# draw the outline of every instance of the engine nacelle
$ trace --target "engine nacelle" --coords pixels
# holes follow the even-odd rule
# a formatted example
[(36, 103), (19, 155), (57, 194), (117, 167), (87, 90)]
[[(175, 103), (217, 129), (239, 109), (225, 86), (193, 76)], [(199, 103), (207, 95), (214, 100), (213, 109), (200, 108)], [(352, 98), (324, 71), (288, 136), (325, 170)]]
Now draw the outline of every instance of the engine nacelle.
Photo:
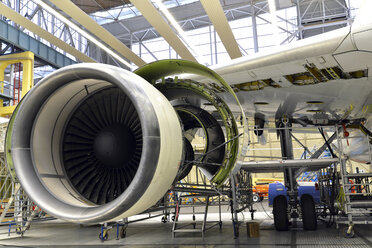
[[(231, 171), (239, 169), (237, 161), (243, 158), (248, 143), (244, 112), (236, 96), (230, 86), (219, 76), (208, 68), (193, 62), (180, 60), (164, 60), (148, 64), (133, 73), (113, 66), (101, 64), (79, 64), (65, 67), (51, 74), (38, 83), (22, 100), (18, 105), (9, 123), (6, 139), (6, 162), (13, 178), (19, 181), (28, 196), (43, 210), (51, 215), (68, 221), (80, 223), (97, 223), (121, 219), (143, 212), (155, 204), (171, 187), (172, 183), (185, 177), (195, 163), (213, 184), (222, 186), (229, 177)], [(182, 131), (192, 133), (195, 128), (203, 129), (206, 142), (202, 157), (195, 158), (191, 141), (183, 137)], [(204, 84), (190, 80), (167, 80), (159, 82), (163, 77), (187, 72), (205, 76), (217, 82)], [(243, 132), (240, 132), (232, 112), (227, 104), (217, 93), (228, 94), (241, 112)], [(214, 106), (208, 111), (220, 114), (219, 122), (207, 111), (200, 107), (205, 104)]]
[(97, 223), (126, 217), (142, 212), (156, 203), (170, 187), (176, 176), (182, 157), (183, 142), (181, 128), (177, 114), (167, 99), (154, 87), (141, 77), (130, 72), (113, 66), (100, 64), (78, 64), (63, 68), (51, 74), (38, 83), (22, 100), (12, 118), (8, 129), (6, 149), (8, 167), (14, 170), (27, 195), (42, 209), (53, 216), (77, 223)]

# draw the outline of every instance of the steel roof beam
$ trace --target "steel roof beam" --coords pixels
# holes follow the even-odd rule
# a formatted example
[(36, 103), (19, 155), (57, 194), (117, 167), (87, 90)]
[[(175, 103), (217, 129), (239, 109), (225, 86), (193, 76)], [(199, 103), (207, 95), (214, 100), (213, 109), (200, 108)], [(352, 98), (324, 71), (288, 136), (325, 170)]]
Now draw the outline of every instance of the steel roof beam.
[(231, 59), (233, 59), (243, 56), (240, 50), (237, 42), (234, 36), (231, 28), (225, 15), (222, 7), (219, 0), (200, 0), (200, 1), (208, 16), (210, 20), (213, 24), (223, 44)]
[(143, 60), (124, 44), (108, 31), (96, 22), (88, 15), (71, 1), (49, 0), (51, 2), (68, 15), (70, 16), (79, 23), (87, 30), (93, 34), (112, 48), (119, 54), (127, 59), (131, 61), (138, 66), (142, 66), (147, 63)]
[(0, 14), (11, 20), (15, 23), (27, 29), (37, 35), (41, 38), (46, 40), (51, 43), (75, 57), (79, 60), (83, 62), (96, 62), (95, 60), (84, 54), (78, 50), (64, 42), (58, 38), (23, 16), (18, 13), (4, 4), (0, 2)]
[[(186, 46), (160, 14), (159, 12), (149, 0), (130, 0), (134, 5), (141, 13), (146, 19), (156, 30), (182, 58), (191, 61), (198, 62)], [(56, 1), (58, 0), (53, 0)]]

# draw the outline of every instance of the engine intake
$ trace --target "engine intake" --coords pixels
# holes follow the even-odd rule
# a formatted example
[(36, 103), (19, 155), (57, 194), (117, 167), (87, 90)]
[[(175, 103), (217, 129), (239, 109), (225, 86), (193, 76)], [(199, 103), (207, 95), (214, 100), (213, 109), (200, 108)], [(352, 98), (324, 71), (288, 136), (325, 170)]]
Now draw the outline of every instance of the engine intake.
[(29, 92), (18, 106), (11, 120), (7, 135), (7, 157), (8, 165), (13, 166), (19, 180), (29, 197), (42, 209), (52, 215), (69, 221), (81, 223), (95, 223), (122, 218), (142, 212), (157, 202), (168, 190), (175, 178), (181, 161), (183, 145), (181, 128), (177, 114), (167, 99), (149, 83), (135, 74), (113, 66), (98, 64), (79, 64), (60, 69), (45, 78)]
[(116, 87), (110, 87), (98, 90), (84, 98), (72, 114), (66, 125), (63, 133), (62, 146), (62, 157), (64, 169), (67, 177), (72, 185), (80, 195), (95, 204), (104, 204), (109, 202), (116, 198), (125, 191), (133, 180), (139, 167), (142, 153), (142, 131), (139, 117), (132, 102)]

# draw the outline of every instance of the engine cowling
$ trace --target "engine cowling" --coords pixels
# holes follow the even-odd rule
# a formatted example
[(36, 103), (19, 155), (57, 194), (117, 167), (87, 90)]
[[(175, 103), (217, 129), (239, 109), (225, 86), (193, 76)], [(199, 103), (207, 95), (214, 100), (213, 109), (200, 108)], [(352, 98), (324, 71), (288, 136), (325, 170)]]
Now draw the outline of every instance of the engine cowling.
[(27, 195), (42, 209), (52, 215), (69, 221), (81, 223), (95, 223), (124, 218), (144, 211), (157, 202), (168, 190), (175, 178), (182, 159), (183, 140), (180, 123), (176, 113), (169, 101), (155, 88), (142, 78), (128, 71), (108, 65), (98, 64), (79, 64), (66, 67), (51, 74), (38, 83), (24, 98), (13, 115), (8, 129), (6, 148), (8, 166), (14, 170)]
[[(164, 60), (148, 64), (140, 68), (133, 73), (113, 66), (101, 64), (81, 64), (65, 67), (51, 74), (38, 83), (19, 103), (9, 123), (6, 138), (6, 161), (12, 177), (20, 182), (27, 195), (42, 209), (51, 215), (68, 221), (80, 223), (98, 223), (125, 218), (145, 211), (161, 199), (174, 182), (185, 177), (195, 162), (214, 185), (221, 186), (228, 179), (231, 171), (239, 169), (238, 158), (243, 158), (246, 150), (247, 127), (244, 112), (233, 90), (220, 76), (208, 68), (193, 62), (181, 60)], [(192, 132), (193, 128), (202, 128), (207, 141), (202, 158), (195, 158), (191, 141), (182, 136), (182, 129)], [(224, 100), (216, 94), (219, 92), (229, 94), (240, 111), (243, 132), (239, 131), (232, 112)], [(165, 79), (166, 76), (183, 74), (190, 73), (208, 78), (216, 83), (201, 83), (190, 80)], [(217, 121), (214, 116), (201, 108), (201, 104), (215, 106), (208, 111), (219, 113), (221, 120)], [(219, 124), (225, 128), (223, 133)]]

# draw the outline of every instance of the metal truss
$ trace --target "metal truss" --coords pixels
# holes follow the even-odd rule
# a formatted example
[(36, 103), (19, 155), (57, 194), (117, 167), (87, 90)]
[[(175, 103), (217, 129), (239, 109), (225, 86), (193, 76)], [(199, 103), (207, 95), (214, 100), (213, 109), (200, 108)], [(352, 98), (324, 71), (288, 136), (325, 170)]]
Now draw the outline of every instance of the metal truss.
[[(86, 39), (79, 33), (59, 20), (54, 16), (43, 9), (32, 1), (24, 0), (6, 0), (8, 1), (3, 1), (3, 3), (25, 17), (55, 36), (66, 43), (77, 49), (81, 52), (87, 54), (88, 48), (88, 43)], [(57, 47), (53, 44), (40, 38), (40, 37), (12, 22), (9, 22), (14, 26), (19, 28), (22, 31), (49, 46), (59, 52), (73, 59), (73, 57)], [(8, 21), (5, 17), (2, 17), (3, 20)]]
[[(275, 18), (277, 22), (277, 30), (282, 34), (280, 44), (287, 43), (348, 25), (352, 20), (350, 8), (350, 0), (295, 0), (292, 4), (279, 8), (296, 8), (297, 17), (293, 18), (277, 14)], [(143, 25), (146, 21), (132, 4), (126, 4), (108, 10), (104, 10), (90, 14), (92, 18), (101, 23), (121, 41), (132, 49), (136, 48), (136, 53), (141, 57), (145, 56), (151, 60), (157, 60), (169, 53), (169, 58), (178, 58), (177, 54), (170, 46), (165, 50), (156, 50), (150, 45), (152, 41), (162, 40), (161, 36), (149, 25)], [(77, 31), (65, 24), (57, 18), (46, 11), (32, 1), (24, 0), (3, 0), (2, 2), (18, 12), (55, 36), (83, 53), (95, 58), (98, 62), (110, 63), (120, 66), (120, 63), (90, 42)], [(272, 25), (268, 3), (266, 0), (258, 1), (227, 1), (223, 3), (227, 20), (232, 21), (247, 18), (251, 23), (238, 28), (246, 30), (246, 36), (237, 39), (240, 50), (245, 55), (257, 52), (267, 47), (276, 45), (261, 44), (260, 41), (262, 25)], [(183, 30), (189, 31), (207, 27), (205, 33), (209, 38), (196, 46), (209, 45), (208, 51), (203, 55), (209, 65), (219, 63), (222, 55), (226, 53), (225, 49), (219, 46), (220, 41), (206, 13), (200, 10), (195, 10), (181, 16), (175, 16)], [(197, 6), (198, 2), (193, 0), (164, 0), (164, 4), (176, 12), (176, 8), (191, 8)], [(46, 41), (42, 41), (65, 55), (67, 53)], [(40, 40), (41, 38), (20, 27), (18, 28)], [(115, 25), (115, 30), (110, 29)], [(5, 50), (4, 44), (1, 50)]]
[[(257, 31), (257, 23), (256, 18), (257, 18), (270, 25), (271, 21), (263, 17), (262, 14), (269, 14), (269, 9), (266, 1), (258, 1), (258, 2), (241, 5), (235, 8), (232, 8), (225, 10), (225, 14), (229, 21), (232, 21), (250, 17), (252, 18), (252, 25), (244, 27), (247, 31), (247, 37), (252, 37), (254, 41), (253, 48), (255, 53), (259, 51)], [(157, 56), (146, 44), (152, 40), (160, 38), (159, 34), (151, 27), (140, 30), (132, 30), (125, 25), (125, 21), (118, 21), (116, 22), (122, 29), (121, 34), (115, 36), (119, 39), (130, 47), (131, 47), (135, 44), (139, 45), (138, 52), (140, 57), (145, 53), (149, 54), (155, 61), (159, 58)], [(219, 41), (215, 31), (206, 14), (182, 20), (179, 23), (182, 28), (187, 31), (194, 30), (199, 28), (208, 27), (208, 36), (211, 38), (205, 43), (209, 42), (210, 47), (209, 52), (210, 56), (208, 64), (214, 64), (218, 63), (218, 54), (225, 52), (217, 50), (217, 44)], [(277, 16), (278, 20), (286, 24), (286, 29), (281, 26), (278, 28), (283, 32), (287, 33), (289, 38), (286, 38), (282, 43), (287, 43), (295, 38), (298, 31), (297, 20), (288, 20), (280, 16)], [(238, 43), (239, 47), (245, 56), (249, 54), (249, 52), (242, 45)], [(163, 52), (169, 52), (171, 55), (173, 51), (169, 46), (169, 51), (163, 50)]]
[(298, 21), (299, 25), (300, 33), (300, 38), (304, 38), (329, 31), (339, 28), (343, 27), (350, 24), (352, 20), (350, 10), (350, 0), (334, 0), (330, 1), (320, 0), (297, 0)]

